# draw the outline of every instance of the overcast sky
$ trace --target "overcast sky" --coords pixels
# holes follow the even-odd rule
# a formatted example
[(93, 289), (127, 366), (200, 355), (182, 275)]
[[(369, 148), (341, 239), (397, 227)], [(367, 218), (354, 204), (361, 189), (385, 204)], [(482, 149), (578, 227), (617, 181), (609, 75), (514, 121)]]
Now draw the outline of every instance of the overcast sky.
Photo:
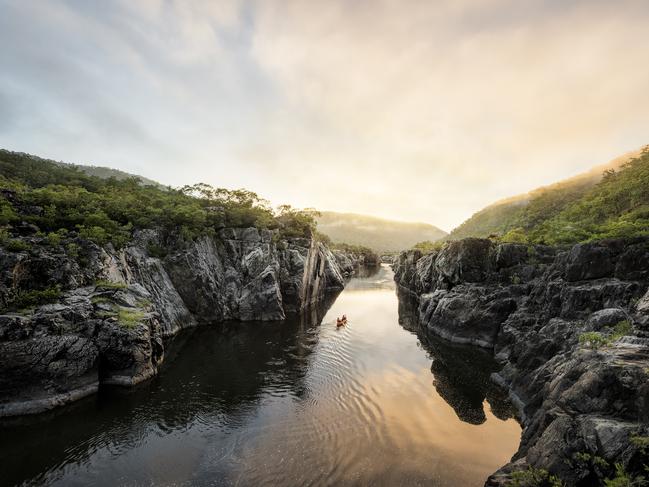
[(406, 220), (425, 221), (449, 230), (490, 202), (575, 174), (649, 142), (649, 1), (571, 0), (524, 1), (518, 0), (306, 0), (212, 1), (126, 0), (120, 1), (0, 0), (0, 147), (64, 161), (115, 167), (173, 185), (203, 181), (217, 186), (250, 188), (277, 204), (356, 212)]

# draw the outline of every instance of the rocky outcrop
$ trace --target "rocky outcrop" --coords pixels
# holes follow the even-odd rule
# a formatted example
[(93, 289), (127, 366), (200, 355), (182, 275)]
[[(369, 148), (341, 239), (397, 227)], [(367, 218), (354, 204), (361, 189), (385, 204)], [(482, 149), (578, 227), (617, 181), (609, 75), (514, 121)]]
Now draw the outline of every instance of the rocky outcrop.
[(563, 480), (566, 485), (589, 486), (603, 485), (603, 479), (622, 475), (616, 465), (632, 478), (643, 474), (645, 465), (649, 463), (649, 240), (615, 240), (575, 245), (568, 249), (512, 244), (497, 244), (485, 239), (467, 239), (447, 244), (442, 250), (426, 255), (414, 250), (402, 253), (394, 264), (395, 278), (401, 289), (417, 299), (419, 323), (429, 332), (458, 343), (469, 343), (491, 350), (503, 367), (491, 379), (508, 389), (524, 429), (519, 449), (512, 461), (489, 479), (487, 485), (508, 485), (520, 470), (541, 469)]
[(338, 250), (334, 250), (333, 254), (344, 277), (349, 277), (355, 274), (360, 269), (365, 267), (370, 268), (380, 266), (381, 262), (380, 256), (378, 254), (370, 253), (363, 254), (363, 253)]
[[(133, 385), (155, 375), (164, 357), (164, 338), (199, 323), (232, 320), (255, 321), (284, 319), (288, 313), (299, 313), (343, 288), (344, 279), (336, 258), (323, 244), (310, 239), (277, 240), (271, 232), (254, 228), (240, 229), (224, 228), (214, 237), (205, 236), (183, 246), (163, 242), (158, 232), (150, 230), (136, 232), (131, 243), (121, 250), (98, 246), (86, 241), (77, 240), (60, 245), (47, 246), (35, 236), (27, 240), (31, 249), (17, 252), (0, 249), (0, 301), (4, 307), (25, 308), (0, 315), (0, 416), (35, 413), (72, 401), (96, 391), (100, 384)], [(36, 304), (45, 296), (54, 303), (41, 305)]]

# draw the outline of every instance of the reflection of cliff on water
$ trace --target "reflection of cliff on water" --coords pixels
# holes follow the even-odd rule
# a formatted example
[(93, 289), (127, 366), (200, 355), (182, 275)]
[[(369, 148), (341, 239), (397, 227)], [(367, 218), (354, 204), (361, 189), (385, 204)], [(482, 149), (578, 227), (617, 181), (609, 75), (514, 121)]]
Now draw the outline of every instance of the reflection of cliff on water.
[(398, 290), (399, 306), (399, 323), (403, 328), (416, 334), (422, 346), (432, 359), (431, 370), (433, 377), (433, 383), (438, 393), (454, 410), (461, 420), (471, 424), (483, 424), (486, 420), (484, 405), (485, 399), (495, 416), (504, 420), (514, 416), (513, 409), (502, 389), (490, 381), (490, 375), (500, 368), (490, 353), (477, 347), (455, 344), (429, 333), (419, 324), (416, 300), (406, 292)]
[(71, 463), (84, 464), (103, 450), (114, 454), (131, 449), (143, 448), (142, 458), (149, 458), (146, 453), (148, 439), (155, 436), (162, 437), (190, 430), (193, 425), (200, 424), (200, 430), (225, 429), (241, 424), (258, 406), (263, 394), (288, 395), (301, 399), (305, 394), (304, 378), (308, 368), (308, 360), (318, 341), (318, 325), (337, 296), (331, 296), (327, 301), (283, 322), (226, 323), (189, 329), (172, 338), (166, 348), (166, 358), (158, 376), (132, 389), (105, 387), (95, 396), (45, 414), (0, 421), (0, 457), (2, 461), (0, 472), (0, 485), (15, 485), (26, 481), (32, 484), (50, 484), (65, 474), (63, 467)]

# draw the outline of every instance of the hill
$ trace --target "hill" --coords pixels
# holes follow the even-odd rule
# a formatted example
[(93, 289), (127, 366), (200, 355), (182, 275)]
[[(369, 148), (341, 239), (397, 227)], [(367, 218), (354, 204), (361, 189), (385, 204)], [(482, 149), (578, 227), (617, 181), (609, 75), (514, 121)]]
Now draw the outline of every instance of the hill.
[(246, 190), (230, 190), (198, 184), (177, 189), (145, 184), (143, 179), (135, 177), (111, 177), (107, 179), (89, 174), (88, 168), (48, 160), (22, 153), (0, 150), (0, 245), (19, 245), (9, 237), (36, 232), (55, 243), (75, 235), (102, 245), (109, 242), (118, 248), (128, 242), (134, 229), (156, 228), (177, 240), (190, 241), (201, 235), (212, 234), (222, 227), (239, 228), (253, 227), (278, 231), (279, 237), (311, 237), (315, 228), (313, 213), (296, 210), (284, 205), (276, 212), (254, 193)]
[(618, 170), (631, 160), (642, 156), (643, 149), (627, 153), (607, 163), (595, 167), (589, 171), (551, 185), (538, 188), (530, 192), (501, 200), (488, 206), (476, 213), (448, 234), (447, 240), (457, 240), (468, 237), (486, 237), (490, 235), (503, 235), (512, 230), (519, 228), (530, 229), (539, 225), (544, 221), (556, 216), (569, 206), (577, 202), (584, 197), (600, 182), (607, 171)]
[(26, 162), (31, 161), (42, 163), (43, 167), (50, 165), (55, 165), (64, 168), (75, 168), (87, 175), (104, 179), (114, 178), (119, 181), (122, 181), (133, 178), (139, 180), (140, 184), (155, 186), (163, 188), (164, 186), (153, 180), (113, 168), (98, 166), (73, 164), (60, 161), (56, 161), (21, 152), (16, 152), (0, 149), (0, 158), (19, 160)]
[(317, 219), (317, 230), (326, 235), (335, 243), (346, 243), (368, 247), (378, 252), (394, 252), (410, 248), (418, 242), (426, 240), (431, 241), (439, 240), (447, 235), (444, 231), (430, 224), (404, 222), (357, 214), (325, 211)]

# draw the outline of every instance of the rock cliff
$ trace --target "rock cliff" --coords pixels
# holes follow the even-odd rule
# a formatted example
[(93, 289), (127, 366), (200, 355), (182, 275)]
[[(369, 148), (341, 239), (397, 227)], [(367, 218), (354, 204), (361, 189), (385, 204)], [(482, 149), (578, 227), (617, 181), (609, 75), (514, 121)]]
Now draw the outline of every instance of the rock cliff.
[(429, 332), (459, 343), (468, 343), (491, 350), (503, 368), (492, 376), (493, 381), (508, 389), (512, 401), (518, 408), (523, 431), (520, 447), (511, 462), (488, 479), (487, 485), (508, 485), (515, 479), (521, 480), (536, 475), (550, 485), (552, 475), (571, 486), (604, 485), (604, 479), (642, 477), (649, 458), (649, 239), (615, 240), (581, 244), (566, 249), (512, 244), (496, 244), (486, 239), (466, 239), (450, 243), (441, 250), (427, 255), (414, 251), (403, 252), (394, 264), (396, 281), (402, 290), (417, 298), (419, 323)]
[[(173, 245), (162, 241), (158, 232), (150, 230), (136, 232), (130, 244), (119, 250), (78, 239), (65, 245), (48, 245), (37, 237), (25, 237), (26, 249), (0, 250), (0, 308), (6, 311), (0, 315), (0, 417), (40, 412), (94, 393), (100, 384), (133, 385), (154, 375), (164, 358), (164, 338), (201, 322), (281, 320), (289, 313), (298, 313), (344, 287), (344, 278), (337, 258), (323, 244), (311, 239), (278, 240), (275, 234), (265, 230), (224, 228), (214, 237), (203, 237), (189, 244)], [(50, 304), (37, 304), (46, 295)]]

